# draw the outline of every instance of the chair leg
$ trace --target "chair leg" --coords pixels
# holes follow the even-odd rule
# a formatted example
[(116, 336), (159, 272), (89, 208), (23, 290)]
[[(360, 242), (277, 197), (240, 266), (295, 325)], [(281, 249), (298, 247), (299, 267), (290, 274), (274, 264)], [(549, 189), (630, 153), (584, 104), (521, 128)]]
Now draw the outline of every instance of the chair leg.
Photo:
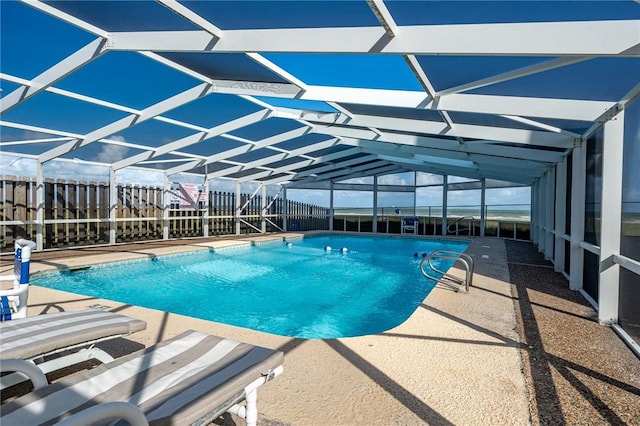
[(247, 392), (245, 400), (246, 402), (246, 416), (245, 418), (247, 426), (256, 426), (257, 422), (257, 389), (254, 389), (248, 392)]

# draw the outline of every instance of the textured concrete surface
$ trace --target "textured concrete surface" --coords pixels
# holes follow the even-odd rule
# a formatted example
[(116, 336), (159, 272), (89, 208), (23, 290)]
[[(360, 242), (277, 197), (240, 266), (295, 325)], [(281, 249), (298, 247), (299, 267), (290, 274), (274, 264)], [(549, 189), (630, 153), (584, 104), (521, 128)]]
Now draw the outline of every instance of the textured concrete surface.
[[(549, 297), (554, 304), (539, 306), (532, 296), (521, 298), (522, 284), (510, 284), (510, 274), (526, 281), (532, 274), (515, 270), (523, 259), (508, 260), (504, 240), (475, 238), (467, 250), (477, 262), (474, 284), (469, 294), (456, 293), (443, 286), (434, 289), (412, 316), (400, 326), (377, 335), (331, 340), (310, 340), (289, 338), (63, 292), (33, 286), (30, 293), (30, 315), (83, 308), (96, 304), (107, 305), (109, 309), (144, 319), (148, 322), (147, 330), (118, 341), (105, 343), (106, 349), (118, 355), (146, 346), (192, 328), (285, 351), (284, 374), (260, 389), (258, 402), (260, 425), (351, 425), (368, 424), (419, 425), (423, 424), (450, 425), (599, 424), (591, 419), (614, 423), (640, 424), (634, 410), (639, 407), (638, 361), (611, 330), (590, 321), (595, 328), (585, 341), (579, 324), (564, 330), (562, 320), (593, 315), (586, 304), (580, 304), (579, 313), (534, 323), (534, 332), (530, 328), (531, 319), (539, 316), (537, 311), (566, 312), (564, 296)], [(208, 249), (235, 240), (215, 238), (66, 251), (44, 252), (35, 254), (34, 270), (53, 268), (72, 268), (87, 264), (194, 249)], [(572, 333), (576, 334), (568, 347), (585, 356), (575, 360), (566, 354), (549, 352), (547, 338), (559, 344)], [(602, 394), (585, 388), (586, 378), (603, 385)], [(244, 424), (228, 414), (215, 423), (226, 425)], [(618, 376), (600, 369), (601, 365), (616, 364), (620, 367)], [(600, 347), (598, 365), (587, 355), (594, 345)], [(541, 350), (556, 357), (539, 363)], [(559, 328), (560, 343), (553, 340), (554, 328)], [(532, 252), (521, 255), (536, 255), (530, 244), (522, 243)], [(210, 301), (224, 309), (224, 300)], [(558, 385), (555, 380), (569, 382), (569, 387)], [(582, 415), (583, 410), (595, 413), (592, 417)], [(235, 242), (246, 243), (250, 238), (239, 238)], [(569, 381), (567, 371), (578, 380)], [(552, 364), (559, 358), (569, 362)], [(597, 397), (595, 402), (588, 400), (592, 394)], [(259, 238), (283, 238), (277, 235)], [(528, 294), (536, 295), (532, 287)]]
[(555, 273), (549, 262), (528, 243), (507, 241), (507, 254), (520, 333), (523, 337), (523, 357), (534, 424), (539, 425), (640, 425), (640, 362), (611, 329), (598, 324), (596, 313), (579, 293), (569, 290), (567, 281), (561, 274)]

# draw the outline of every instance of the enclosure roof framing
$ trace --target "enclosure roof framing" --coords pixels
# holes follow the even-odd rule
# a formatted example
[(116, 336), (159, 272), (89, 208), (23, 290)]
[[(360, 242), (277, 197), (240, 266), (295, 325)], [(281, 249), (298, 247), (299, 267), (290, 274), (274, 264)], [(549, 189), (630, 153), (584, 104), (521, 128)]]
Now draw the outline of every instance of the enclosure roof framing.
[[(309, 188), (350, 178), (410, 171), (507, 181), (530, 186), (545, 172), (640, 94), (640, 5), (631, 0), (615, 2), (552, 2), (543, 13), (532, 12), (523, 2), (507, 2), (482, 9), (453, 1), (386, 2), (382, 0), (338, 2), (183, 2), (167, 0), (152, 2), (46, 2), (28, 0), (2, 3), (2, 59), (0, 103), (0, 156), (35, 158), (41, 163), (60, 160), (108, 165), (114, 171), (132, 168), (159, 171), (169, 178), (182, 173)], [(55, 43), (41, 43), (54, 34)]]

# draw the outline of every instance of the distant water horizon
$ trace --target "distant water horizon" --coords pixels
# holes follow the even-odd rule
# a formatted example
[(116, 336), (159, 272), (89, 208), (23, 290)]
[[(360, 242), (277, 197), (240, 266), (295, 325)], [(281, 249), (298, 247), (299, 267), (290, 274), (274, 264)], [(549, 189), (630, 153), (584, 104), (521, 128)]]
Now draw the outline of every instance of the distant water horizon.
[[(378, 208), (378, 216), (397, 217), (413, 216), (426, 217), (442, 217), (442, 207), (416, 207), (415, 214), (413, 207), (386, 207), (384, 208)], [(510, 206), (503, 208), (493, 208), (489, 207), (486, 212), (486, 220), (504, 220), (530, 222), (530, 210), (528, 205), (526, 206)], [(449, 207), (447, 211), (447, 216), (451, 218), (471, 216), (479, 220), (481, 215), (479, 206), (477, 207)], [(334, 215), (354, 215), (373, 216), (373, 208), (362, 208), (352, 207), (350, 208), (334, 208)]]

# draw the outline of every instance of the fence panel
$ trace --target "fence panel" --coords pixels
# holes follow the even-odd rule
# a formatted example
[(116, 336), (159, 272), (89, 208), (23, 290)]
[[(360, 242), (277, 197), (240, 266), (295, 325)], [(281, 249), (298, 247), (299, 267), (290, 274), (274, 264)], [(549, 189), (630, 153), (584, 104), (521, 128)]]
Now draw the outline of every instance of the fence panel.
[[(111, 204), (109, 186), (103, 182), (82, 182), (44, 179), (43, 245), (45, 249), (109, 243)], [(163, 188), (119, 184), (115, 190), (116, 242), (161, 239), (163, 234)], [(0, 183), (0, 251), (11, 252), (16, 238), (36, 239), (37, 229), (37, 186), (34, 179), (5, 176)], [(214, 191), (209, 193), (209, 236), (235, 234), (236, 193)], [(289, 215), (289, 230), (294, 222), (296, 230), (328, 229), (328, 209), (293, 201), (286, 201), (286, 210)], [(202, 236), (205, 210), (191, 210), (170, 210), (170, 238)], [(262, 222), (262, 197), (241, 193), (240, 206), (249, 201), (243, 213), (247, 222), (261, 230)], [(268, 197), (266, 213), (271, 222), (282, 229), (285, 204), (283, 199)], [(258, 233), (253, 227), (243, 223), (241, 227), (241, 233)], [(267, 221), (267, 232), (275, 232), (280, 230)]]

